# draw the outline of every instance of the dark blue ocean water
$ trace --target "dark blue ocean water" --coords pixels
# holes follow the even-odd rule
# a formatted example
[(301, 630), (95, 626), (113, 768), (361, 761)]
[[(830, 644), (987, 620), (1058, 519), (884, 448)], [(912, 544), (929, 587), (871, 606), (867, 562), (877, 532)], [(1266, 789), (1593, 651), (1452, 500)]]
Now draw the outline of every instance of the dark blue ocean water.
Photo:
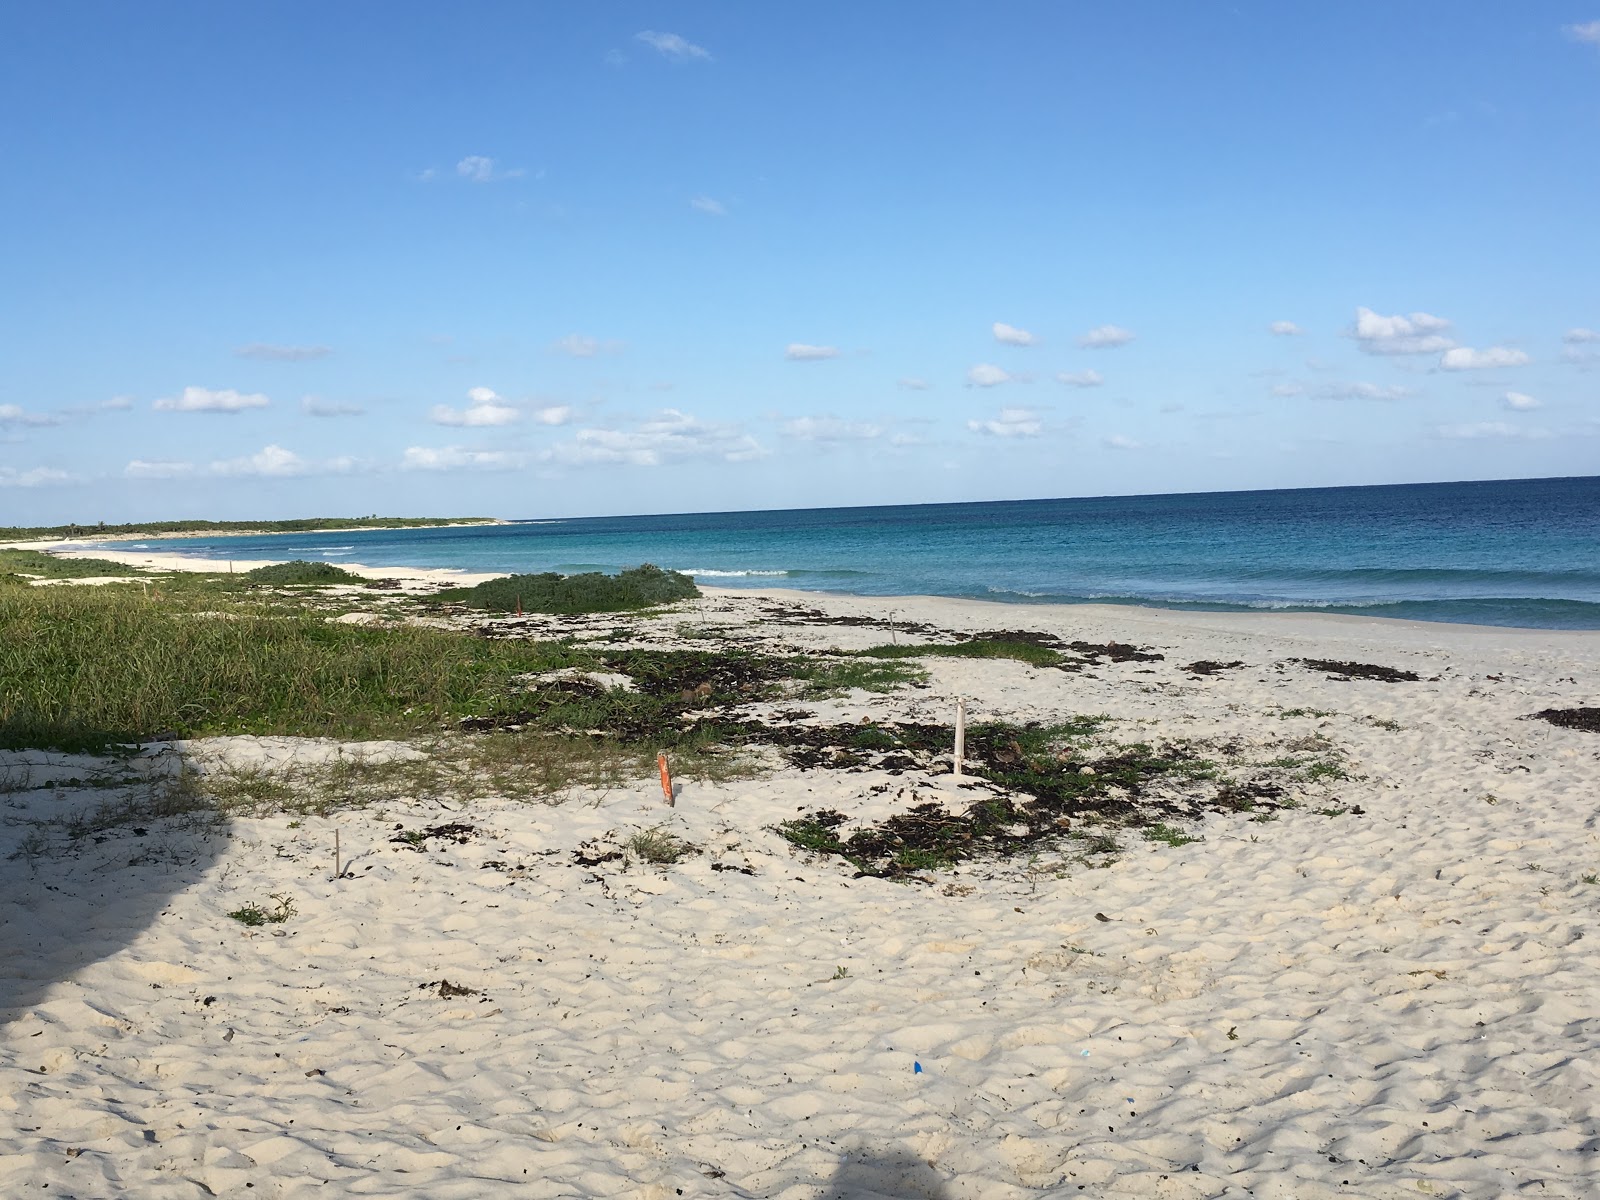
[(952, 504), (542, 520), (490, 527), (171, 540), (154, 543), (159, 549), (236, 560), (299, 558), (502, 572), (617, 570), (646, 561), (686, 572), (711, 585), (784, 587), (874, 595), (936, 594), (1028, 603), (1108, 602), (1177, 608), (1315, 610), (1436, 621), (1553, 628), (1600, 629), (1600, 477)]

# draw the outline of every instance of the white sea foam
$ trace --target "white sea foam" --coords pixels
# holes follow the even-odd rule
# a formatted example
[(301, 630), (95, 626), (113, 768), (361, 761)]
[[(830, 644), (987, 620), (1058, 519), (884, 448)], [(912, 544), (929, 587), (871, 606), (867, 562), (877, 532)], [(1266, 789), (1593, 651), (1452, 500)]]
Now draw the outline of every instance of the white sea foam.
[(726, 570), (687, 568), (673, 568), (680, 573), (692, 576), (715, 577), (778, 577), (787, 576), (790, 572), (786, 570)]

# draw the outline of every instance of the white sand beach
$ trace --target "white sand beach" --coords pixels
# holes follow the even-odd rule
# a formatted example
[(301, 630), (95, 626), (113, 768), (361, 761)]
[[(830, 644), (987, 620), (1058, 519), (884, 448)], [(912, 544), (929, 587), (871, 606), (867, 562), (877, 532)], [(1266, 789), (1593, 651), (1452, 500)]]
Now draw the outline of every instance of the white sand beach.
[[(1292, 807), (1210, 814), (1185, 824), (1187, 845), (1123, 835), (1121, 852), (1089, 862), (1070, 845), (890, 882), (795, 848), (773, 828), (803, 812), (833, 808), (859, 822), (935, 799), (956, 808), (988, 793), (932, 772), (780, 767), (755, 781), (685, 786), (670, 809), (656, 780), (534, 804), (489, 800), (459, 807), (407, 797), (327, 816), (240, 818), (213, 830), (174, 818), (53, 845), (30, 823), (93, 807), (182, 760), (199, 771), (410, 749), (238, 737), (155, 745), (125, 765), (36, 751), (4, 753), (0, 987), (0, 1194), (23, 1197), (757, 1197), (1373, 1197), (1590, 1197), (1600, 1194), (1600, 734), (1524, 718), (1546, 708), (1599, 704), (1600, 634), (1429, 625), (1298, 614), (1227, 614), (709, 590), (690, 618), (740, 644), (845, 649), (907, 639), (914, 623), (960, 633), (1017, 629), (1160, 654), (1065, 672), (1012, 661), (930, 658), (928, 686), (812, 703), (814, 720), (949, 721), (958, 694), (976, 719), (1043, 720), (1102, 713), (1122, 740), (1195, 740), (1240, 763), (1313, 750), (1344, 768), (1291, 786)], [(621, 853), (632, 833), (665, 826), (700, 852), (658, 867)], [(1350, 661), (1415, 672), (1415, 682), (1338, 677), (1299, 659)], [(290, 920), (249, 929), (226, 915), (249, 903), (293, 906)], [(197, 565), (154, 553), (92, 552), (144, 565)], [(654, 623), (668, 645), (682, 613)], [(1196, 661), (1241, 665), (1197, 674)]]

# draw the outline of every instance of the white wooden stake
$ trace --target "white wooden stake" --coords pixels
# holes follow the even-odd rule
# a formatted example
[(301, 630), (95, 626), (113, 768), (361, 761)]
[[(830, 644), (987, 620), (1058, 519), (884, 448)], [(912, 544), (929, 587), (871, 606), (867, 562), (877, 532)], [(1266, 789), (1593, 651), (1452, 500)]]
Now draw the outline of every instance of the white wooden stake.
[(966, 707), (964, 698), (957, 698), (956, 721), (953, 760), (953, 778), (960, 779), (964, 777), (963, 767), (965, 742)]
[(337, 879), (342, 876), (342, 869), (340, 843), (340, 835), (339, 830), (335, 829), (335, 874), (334, 878)]

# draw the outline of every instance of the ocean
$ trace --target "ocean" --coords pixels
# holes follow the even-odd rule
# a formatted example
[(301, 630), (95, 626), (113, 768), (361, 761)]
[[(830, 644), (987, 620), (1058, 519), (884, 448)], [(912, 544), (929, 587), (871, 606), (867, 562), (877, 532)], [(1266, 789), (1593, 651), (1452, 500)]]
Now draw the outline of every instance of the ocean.
[(479, 572), (612, 572), (647, 561), (688, 573), (705, 584), (724, 587), (777, 587), (883, 596), (930, 594), (1019, 603), (1107, 603), (1208, 610), (1298, 610), (1506, 626), (1600, 630), (1600, 477), (847, 508), (528, 520), (500, 526), (161, 540), (150, 548), (237, 561), (296, 558), (395, 566), (450, 567)]

